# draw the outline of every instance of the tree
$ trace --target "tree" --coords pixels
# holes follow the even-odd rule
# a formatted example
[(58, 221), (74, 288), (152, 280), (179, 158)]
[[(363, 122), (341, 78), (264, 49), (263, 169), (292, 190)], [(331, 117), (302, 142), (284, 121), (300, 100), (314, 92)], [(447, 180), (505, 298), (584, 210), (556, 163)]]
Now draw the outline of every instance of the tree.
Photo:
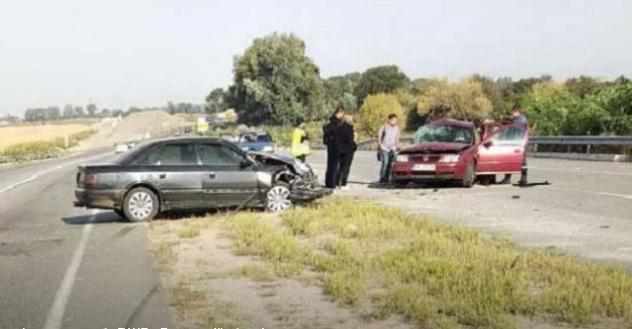
[(269, 123), (274, 124), (293, 124), (301, 120), (322, 119), (325, 115), (324, 87), (319, 75), (319, 69), (305, 53), (305, 42), (292, 34), (281, 34), (275, 33), (262, 38), (255, 39), (253, 43), (242, 55), (235, 58), (234, 69), (234, 84), (230, 89), (230, 107), (237, 109), (240, 121), (249, 124)]
[(83, 107), (79, 106), (76, 106), (74, 110), (76, 117), (83, 117), (85, 116), (85, 112)]
[(608, 113), (608, 117), (606, 120), (606, 129), (608, 133), (620, 135), (632, 135), (632, 82), (628, 81), (619, 81), (614, 85), (604, 89), (594, 96), (595, 101)]
[(68, 104), (64, 106), (63, 111), (63, 117), (66, 118), (75, 118), (76, 116), (75, 109), (73, 106), (73, 105)]
[(571, 78), (565, 81), (565, 86), (568, 90), (568, 91), (582, 98), (594, 94), (605, 86), (598, 80), (594, 78), (587, 76), (582, 75), (578, 78)]
[(495, 81), (492, 78), (476, 74), (471, 77), (472, 80), (480, 83), (484, 94), (490, 101), (492, 105), (492, 116), (500, 119), (507, 116), (510, 112), (513, 106), (513, 103), (511, 97), (507, 97), (504, 95), (511, 95), (509, 91), (511, 84), (503, 83), (507, 80), (499, 80)]
[(368, 136), (375, 136), (380, 128), (386, 120), (389, 114), (393, 114), (397, 115), (401, 122), (406, 122), (405, 114), (400, 103), (395, 95), (381, 93), (367, 96), (362, 106), (361, 106), (357, 120), (358, 130)]
[(398, 89), (408, 87), (410, 80), (396, 65), (388, 65), (386, 66), (378, 66), (369, 69), (363, 73), (355, 89), (354, 93), (357, 98), (359, 103), (363, 102), (365, 98), (369, 95), (381, 93), (392, 93)]
[(95, 115), (97, 112), (97, 106), (94, 104), (88, 104), (86, 107), (87, 112), (89, 117), (95, 117)]
[(214, 88), (209, 94), (206, 98), (205, 111), (210, 114), (211, 113), (217, 113), (225, 111), (228, 108), (226, 100), (226, 94), (223, 88)]
[(488, 117), (492, 110), (492, 104), (484, 93), (480, 83), (471, 79), (463, 80), (459, 82), (451, 83), (445, 79), (437, 81), (431, 86), (418, 98), (417, 109), (420, 115), (428, 115), (431, 117), (438, 117), (447, 116), (458, 119), (465, 120), (475, 120)]

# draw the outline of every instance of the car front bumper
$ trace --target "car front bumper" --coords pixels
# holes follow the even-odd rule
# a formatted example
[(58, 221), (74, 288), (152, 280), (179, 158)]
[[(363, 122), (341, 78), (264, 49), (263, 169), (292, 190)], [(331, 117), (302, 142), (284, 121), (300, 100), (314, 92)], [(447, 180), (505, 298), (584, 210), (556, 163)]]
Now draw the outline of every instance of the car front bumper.
[(74, 207), (82, 207), (100, 209), (119, 209), (121, 206), (121, 201), (124, 194), (124, 190), (90, 190), (79, 188), (74, 191), (76, 199), (74, 202)]

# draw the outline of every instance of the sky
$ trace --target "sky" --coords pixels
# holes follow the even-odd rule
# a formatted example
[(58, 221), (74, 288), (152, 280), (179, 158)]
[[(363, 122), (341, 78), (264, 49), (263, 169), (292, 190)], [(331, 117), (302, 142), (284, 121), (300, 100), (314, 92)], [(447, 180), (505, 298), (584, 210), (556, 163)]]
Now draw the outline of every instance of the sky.
[(364, 70), (375, 65), (396, 64), (410, 77), (445, 77), (459, 79), (474, 73), (518, 78), (551, 73), (557, 80), (581, 74), (613, 79), (622, 74), (632, 77), (632, 0), (509, 0), (379, 1), (279, 0), (275, 1), (149, 0), (39, 0), (0, 0), (0, 114), (22, 114), (26, 108), (54, 105), (95, 103), (100, 107), (127, 109), (130, 105), (143, 106), (163, 105), (168, 101), (201, 103), (211, 89), (231, 84), (233, 58), (244, 51), (254, 39), (275, 32), (290, 32), (305, 40), (308, 54), (320, 68), (323, 77)]

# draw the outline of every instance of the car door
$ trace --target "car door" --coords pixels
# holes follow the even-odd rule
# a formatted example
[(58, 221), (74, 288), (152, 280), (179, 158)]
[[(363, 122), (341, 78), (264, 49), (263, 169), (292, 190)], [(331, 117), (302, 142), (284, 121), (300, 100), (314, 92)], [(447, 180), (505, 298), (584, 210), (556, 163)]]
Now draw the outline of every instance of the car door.
[(203, 172), (198, 161), (195, 144), (182, 142), (183, 143), (170, 143), (160, 145), (151, 149), (136, 162), (148, 169), (149, 176), (147, 180), (149, 181), (160, 190), (161, 201), (168, 208), (197, 208), (206, 204), (202, 194), (202, 178)]
[(528, 133), (527, 128), (519, 125), (512, 125), (502, 127), (481, 143), (478, 147), (478, 157), (477, 174), (520, 173), (525, 154), (528, 138)]
[(216, 204), (224, 207), (246, 205), (243, 203), (250, 201), (254, 202), (258, 200), (259, 189), (256, 170), (253, 163), (246, 158), (245, 154), (226, 144), (222, 143), (199, 143), (197, 146), (198, 155), (204, 170), (202, 181), (202, 188), (204, 192), (206, 200), (209, 204)]

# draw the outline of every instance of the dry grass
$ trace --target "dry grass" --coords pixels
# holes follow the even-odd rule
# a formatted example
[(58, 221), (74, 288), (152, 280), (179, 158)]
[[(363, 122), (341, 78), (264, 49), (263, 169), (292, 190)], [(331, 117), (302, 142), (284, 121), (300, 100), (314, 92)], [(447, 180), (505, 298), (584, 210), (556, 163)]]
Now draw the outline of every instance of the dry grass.
[(53, 141), (58, 138), (61, 138), (82, 132), (91, 129), (90, 125), (80, 124), (48, 124), (44, 125), (29, 125), (9, 127), (4, 127), (0, 128), (0, 151), (11, 145), (34, 142), (47, 141)]
[(546, 250), (524, 250), (505, 240), (487, 239), (474, 230), (435, 223), (427, 218), (406, 214), (401, 211), (358, 200), (334, 199), (283, 214), (281, 223), (276, 225), (256, 214), (240, 213), (230, 219), (230, 227), (236, 238), (235, 247), (238, 253), (258, 256), (270, 265), (276, 275), (283, 277), (297, 277), (307, 269), (321, 274), (324, 290), (342, 304), (353, 306), (370, 303), (373, 317), (382, 318), (392, 315), (402, 315), (424, 328), (514, 328), (518, 317), (527, 317), (549, 322), (559, 321), (577, 326), (586, 326), (603, 321), (614, 321), (611, 327), (632, 328), (632, 276), (624, 269), (592, 263)]

